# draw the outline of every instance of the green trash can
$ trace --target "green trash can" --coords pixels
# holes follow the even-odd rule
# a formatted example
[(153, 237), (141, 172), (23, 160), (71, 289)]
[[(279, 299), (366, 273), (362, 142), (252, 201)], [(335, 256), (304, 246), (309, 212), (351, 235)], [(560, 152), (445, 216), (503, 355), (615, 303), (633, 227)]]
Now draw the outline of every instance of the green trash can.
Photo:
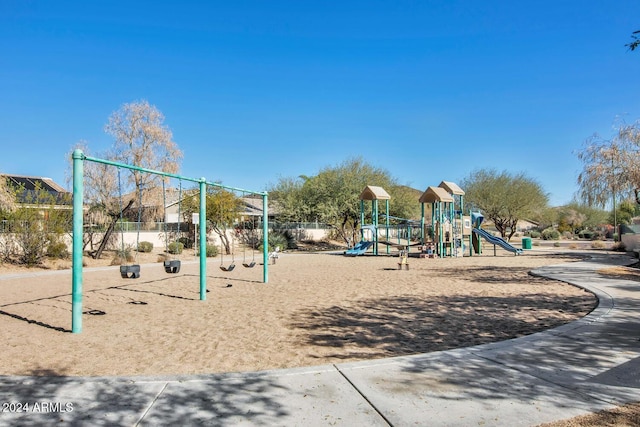
[(523, 237), (522, 240), (522, 249), (532, 249), (532, 242), (531, 238), (527, 237)]

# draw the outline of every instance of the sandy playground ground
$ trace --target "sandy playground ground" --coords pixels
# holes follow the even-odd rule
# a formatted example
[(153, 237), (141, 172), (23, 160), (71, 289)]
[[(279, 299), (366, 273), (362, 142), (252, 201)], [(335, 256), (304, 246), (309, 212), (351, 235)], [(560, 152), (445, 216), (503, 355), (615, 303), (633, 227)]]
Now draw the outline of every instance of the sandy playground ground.
[(563, 324), (588, 314), (597, 304), (593, 294), (563, 283), (530, 276), (529, 270), (544, 265), (575, 261), (584, 256), (584, 252), (535, 249), (517, 257), (505, 251), (466, 258), (424, 259), (410, 258), (410, 270), (397, 270), (397, 258), (382, 256), (347, 257), (336, 253), (284, 253), (269, 269), (269, 283), (262, 283), (262, 265), (245, 269), (238, 258), (233, 272), (221, 271), (219, 257), (209, 260), (207, 270), (207, 301), (199, 301), (199, 265), (193, 256), (184, 258), (180, 274), (166, 274), (154, 254), (141, 261), (140, 279), (122, 279), (117, 267), (85, 268), (83, 310), (101, 314), (84, 314), (82, 334), (71, 334), (71, 270), (47, 271), (4, 269), (0, 279), (0, 336), (4, 345), (0, 357), (0, 375), (146, 375), (212, 373), (296, 367), (413, 354), (468, 346), (522, 336)]

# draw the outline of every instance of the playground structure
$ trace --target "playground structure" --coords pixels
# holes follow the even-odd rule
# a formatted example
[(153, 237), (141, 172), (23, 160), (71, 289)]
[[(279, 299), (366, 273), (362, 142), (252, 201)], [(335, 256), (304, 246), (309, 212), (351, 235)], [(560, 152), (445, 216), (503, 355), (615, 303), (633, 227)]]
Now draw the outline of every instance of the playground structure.
[[(80, 333), (82, 329), (82, 313), (83, 253), (84, 214), (84, 162), (87, 161), (112, 166), (118, 168), (118, 180), (120, 195), (120, 202), (122, 207), (122, 193), (120, 179), (120, 173), (121, 169), (157, 175), (166, 178), (174, 178), (183, 181), (193, 182), (199, 184), (199, 211), (198, 215), (199, 233), (199, 296), (202, 301), (206, 300), (206, 277), (207, 229), (206, 202), (207, 186), (219, 187), (226, 190), (251, 194), (261, 195), (263, 204), (263, 282), (268, 283), (268, 261), (269, 257), (268, 248), (268, 196), (266, 192), (256, 192), (222, 185), (218, 183), (209, 182), (204, 178), (196, 179), (165, 172), (153, 170), (137, 166), (86, 156), (81, 150), (77, 149), (72, 153), (73, 165), (73, 220), (72, 253), (72, 333)], [(140, 278), (140, 265), (120, 265), (120, 273), (123, 278)], [(177, 263), (164, 264), (166, 273), (177, 273)]]
[[(373, 255), (380, 255), (379, 244), (386, 244), (386, 254), (390, 254), (392, 246), (398, 249), (398, 254), (402, 259), (402, 265), (408, 265), (406, 260), (412, 246), (420, 246), (419, 257), (459, 257), (482, 253), (481, 238), (494, 245), (494, 256), (498, 246), (517, 255), (522, 254), (522, 249), (516, 248), (505, 240), (492, 234), (480, 227), (484, 218), (478, 211), (464, 215), (464, 192), (457, 184), (444, 180), (437, 186), (429, 186), (419, 198), (421, 206), (421, 221), (393, 217), (389, 215), (389, 201), (391, 197), (382, 187), (366, 186), (360, 195), (360, 226), (361, 240), (344, 253), (348, 256), (362, 255), (371, 250)], [(365, 201), (371, 201), (371, 224), (365, 224)], [(431, 216), (429, 225), (426, 221), (426, 206), (430, 207)], [(380, 201), (384, 201), (385, 213), (380, 213)], [(392, 225), (391, 219), (401, 222)], [(414, 231), (419, 231), (419, 236), (414, 236)], [(397, 238), (397, 242), (391, 242), (392, 238)], [(384, 232), (384, 240), (379, 239)], [(384, 219), (384, 223), (380, 223), (380, 218)]]
[(431, 186), (426, 189), (419, 199), (422, 210), (422, 224), (425, 220), (425, 204), (431, 204), (431, 229), (428, 236), (423, 234), (422, 238), (425, 242), (427, 237), (429, 237), (434, 246), (435, 254), (440, 257), (453, 256), (463, 256), (465, 252), (466, 242), (471, 242), (471, 217), (463, 215), (464, 203), (464, 192), (456, 183), (442, 181), (438, 187)]
[[(353, 256), (362, 255), (372, 248), (373, 254), (380, 255), (379, 246), (382, 244), (386, 246), (385, 253), (390, 255), (392, 247), (402, 250), (406, 250), (410, 246), (414, 246), (420, 244), (420, 234), (414, 234), (420, 229), (421, 225), (419, 221), (391, 216), (389, 213), (389, 201), (391, 197), (382, 187), (374, 186), (366, 186), (359, 197), (360, 201), (360, 226), (361, 240), (352, 248), (346, 251), (344, 255)], [(371, 224), (365, 224), (365, 201), (371, 201)], [(384, 213), (380, 213), (379, 201), (383, 200), (385, 204), (385, 209)], [(381, 232), (384, 232), (384, 240), (379, 239)], [(380, 223), (381, 217), (385, 223)]]
[(472, 243), (475, 253), (481, 253), (480, 237), (484, 238), (485, 240), (494, 245), (494, 257), (496, 254), (496, 246), (499, 246), (508, 251), (518, 255), (522, 254), (523, 250), (519, 248), (516, 248), (505, 240), (500, 237), (494, 236), (490, 233), (482, 229), (481, 225), (484, 219), (483, 215), (478, 212), (472, 212), (471, 216), (473, 224), (473, 239)]

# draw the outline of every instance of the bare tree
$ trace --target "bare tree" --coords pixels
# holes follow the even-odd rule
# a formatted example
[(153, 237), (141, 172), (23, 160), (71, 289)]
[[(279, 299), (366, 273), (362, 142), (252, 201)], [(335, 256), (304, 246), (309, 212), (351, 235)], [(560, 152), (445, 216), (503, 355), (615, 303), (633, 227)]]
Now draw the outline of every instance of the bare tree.
[(578, 178), (581, 198), (589, 205), (605, 206), (608, 201), (612, 200), (614, 215), (613, 219), (614, 225), (617, 229), (617, 201), (619, 195), (624, 199), (635, 198), (636, 203), (640, 203), (640, 124), (637, 122), (631, 125), (623, 123), (619, 125), (613, 138), (606, 140), (595, 134), (586, 141), (584, 149), (577, 154), (583, 165), (583, 169)]
[[(99, 157), (148, 169), (157, 170), (169, 173), (175, 173), (179, 171), (183, 153), (173, 140), (171, 131), (164, 123), (164, 115), (155, 107), (144, 100), (123, 105), (120, 109), (111, 114), (104, 130), (114, 138), (114, 143), (110, 150)], [(158, 189), (163, 178), (157, 175), (124, 168), (120, 169), (102, 164), (87, 161), (85, 168), (85, 184), (88, 203), (109, 218), (107, 228), (97, 250), (91, 255), (97, 259), (101, 256), (120, 218), (128, 217), (133, 210), (152, 216), (154, 211), (149, 209), (143, 210), (143, 206), (158, 206), (162, 199), (162, 194)]]
[[(172, 139), (172, 133), (164, 123), (164, 115), (155, 107), (145, 100), (137, 102), (125, 104), (111, 115), (105, 129), (115, 140), (109, 157), (113, 160), (146, 168), (172, 173), (178, 173), (183, 153)], [(146, 182), (158, 182), (158, 176), (133, 171), (133, 175), (136, 188), (145, 187)]]
[(612, 199), (615, 205), (617, 193), (625, 190), (627, 178), (624, 163), (624, 148), (621, 142), (616, 138), (608, 141), (596, 134), (587, 140), (584, 149), (576, 154), (583, 164), (583, 168), (579, 175), (577, 180), (580, 190), (580, 197), (590, 206), (596, 205), (603, 206)]
[(617, 227), (616, 205), (619, 196), (625, 199), (635, 198), (636, 203), (640, 203), (640, 124), (637, 122), (631, 125), (623, 123), (619, 125), (612, 139), (604, 139), (596, 134), (588, 139), (583, 150), (577, 154), (583, 165), (583, 169), (578, 178), (581, 198), (589, 205), (605, 206), (610, 200), (613, 202), (614, 226)]
[(625, 167), (625, 177), (627, 181), (625, 183), (626, 187), (632, 189), (635, 197), (636, 203), (640, 204), (640, 121), (630, 125), (626, 124), (621, 125), (618, 131), (618, 137), (623, 147), (623, 160)]

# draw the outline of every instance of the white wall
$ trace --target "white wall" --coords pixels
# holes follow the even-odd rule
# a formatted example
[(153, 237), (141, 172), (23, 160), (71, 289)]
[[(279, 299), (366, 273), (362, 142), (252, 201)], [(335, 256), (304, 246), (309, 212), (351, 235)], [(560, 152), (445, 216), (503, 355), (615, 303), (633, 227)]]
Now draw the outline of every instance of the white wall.
[(621, 236), (621, 240), (624, 245), (625, 245), (625, 249), (628, 251), (633, 251), (640, 250), (640, 234), (622, 234)]

